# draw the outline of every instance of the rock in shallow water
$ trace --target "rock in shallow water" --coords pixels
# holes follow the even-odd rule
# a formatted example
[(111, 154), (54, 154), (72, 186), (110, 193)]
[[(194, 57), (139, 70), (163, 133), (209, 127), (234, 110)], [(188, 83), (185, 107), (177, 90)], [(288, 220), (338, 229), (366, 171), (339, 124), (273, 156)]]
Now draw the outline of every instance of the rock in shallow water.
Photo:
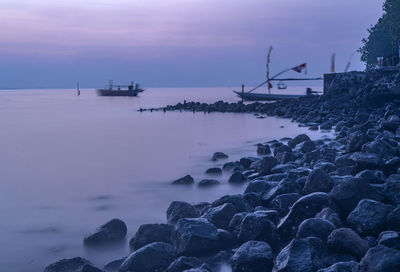
[(167, 243), (172, 244), (172, 238), (174, 234), (174, 230), (173, 226), (166, 224), (145, 224), (140, 226), (134, 237), (130, 240), (130, 248), (134, 251), (146, 245), (150, 244), (154, 242), (163, 242)]
[(174, 185), (190, 185), (194, 183), (194, 178), (189, 175), (187, 175), (183, 177), (176, 180), (171, 183)]
[(221, 183), (217, 180), (213, 179), (205, 179), (201, 180), (198, 184), (198, 187), (203, 188), (212, 187), (220, 184)]
[(79, 257), (74, 257), (76, 258), (68, 259), (63, 259), (51, 264), (44, 269), (44, 272), (76, 272), (82, 267), (87, 264), (91, 263), (87, 260), (83, 258)]
[(235, 207), (230, 203), (227, 203), (220, 206), (211, 208), (203, 215), (201, 216), (207, 219), (212, 223), (218, 228), (224, 229), (228, 229), (229, 224), (232, 218), (236, 211)]
[(218, 176), (222, 175), (222, 169), (217, 167), (215, 167), (207, 169), (205, 173), (208, 175)]
[(127, 233), (127, 229), (126, 225), (122, 220), (118, 219), (113, 219), (101, 226), (93, 233), (84, 238), (84, 246), (94, 246), (106, 244), (112, 242), (116, 242), (120, 241), (124, 239)]
[(128, 272), (132, 271), (139, 272), (161, 272), (165, 270), (174, 260), (175, 256), (175, 251), (173, 247), (169, 244), (161, 242), (156, 242), (145, 246), (134, 252), (122, 263), (120, 268), (120, 272)]
[(201, 265), (201, 261), (198, 258), (194, 257), (190, 257), (182, 256), (169, 265), (169, 266), (165, 272), (180, 272), (190, 269), (198, 267)]
[(212, 159), (214, 161), (222, 160), (224, 159), (228, 159), (228, 155), (224, 154), (226, 153), (221, 152), (217, 152), (213, 154)]
[(184, 218), (195, 218), (200, 216), (199, 212), (194, 208), (194, 206), (186, 202), (178, 201), (173, 201), (170, 205), (167, 210), (167, 220), (169, 224), (175, 224), (179, 219)]

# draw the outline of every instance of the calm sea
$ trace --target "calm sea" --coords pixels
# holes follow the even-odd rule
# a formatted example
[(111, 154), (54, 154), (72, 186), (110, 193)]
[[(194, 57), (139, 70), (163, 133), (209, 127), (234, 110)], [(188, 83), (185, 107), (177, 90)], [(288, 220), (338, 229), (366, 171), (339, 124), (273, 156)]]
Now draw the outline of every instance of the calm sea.
[[(137, 98), (117, 97), (98, 97), (92, 89), (83, 89), (79, 98), (74, 89), (0, 91), (0, 270), (11, 272), (42, 271), (46, 265), (60, 259), (78, 256), (85, 257), (100, 267), (108, 262), (128, 255), (128, 245), (98, 250), (88, 250), (83, 247), (82, 240), (84, 236), (109, 219), (120, 218), (127, 223), (130, 239), (142, 223), (158, 223), (166, 221), (165, 211), (172, 200), (182, 200), (190, 202), (211, 201), (223, 195), (242, 192), (244, 188), (228, 186), (226, 176), (221, 177), (223, 184), (214, 189), (183, 188), (171, 186), (171, 181), (187, 174), (194, 176), (197, 181), (205, 177), (204, 172), (207, 168), (222, 164), (210, 162), (210, 156), (218, 150), (228, 154), (231, 160), (236, 160), (243, 156), (256, 156), (254, 144), (287, 136), (292, 137), (305, 132), (314, 138), (319, 136), (319, 132), (311, 132), (287, 120), (275, 118), (257, 119), (252, 114), (171, 112), (137, 112), (139, 108), (157, 107), (192, 100), (204, 102), (214, 102), (221, 99), (230, 102), (238, 101), (230, 88), (161, 88), (147, 90)], [(306, 87), (296, 87), (286, 91), (292, 93), (303, 93)]]

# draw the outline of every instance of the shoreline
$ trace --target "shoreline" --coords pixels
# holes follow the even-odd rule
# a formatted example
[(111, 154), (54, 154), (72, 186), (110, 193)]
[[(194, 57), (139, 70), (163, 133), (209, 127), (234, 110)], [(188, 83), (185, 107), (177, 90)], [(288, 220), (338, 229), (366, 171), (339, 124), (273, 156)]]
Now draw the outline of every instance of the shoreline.
[[(172, 202), (167, 211), (167, 224), (143, 224), (130, 242), (132, 251), (128, 257), (106, 265), (106, 271), (218, 271), (217, 267), (222, 264), (232, 267), (232, 271), (314, 271), (327, 268), (348, 267), (348, 271), (371, 271), (378, 262), (394, 267), (400, 262), (399, 239), (400, 197), (400, 177), (397, 173), (400, 166), (399, 149), (400, 124), (399, 95), (387, 90), (374, 90), (344, 91), (339, 89), (334, 93), (319, 97), (308, 97), (293, 101), (280, 101), (269, 104), (255, 103), (249, 104), (217, 102), (211, 105), (190, 102), (166, 107), (164, 111), (175, 110), (234, 112), (245, 112), (289, 118), (312, 129), (330, 129), (335, 127), (336, 137), (329, 140), (312, 140), (303, 134), (286, 141), (276, 140), (258, 145), (258, 153), (265, 157), (261, 159), (244, 157), (238, 162), (227, 163), (223, 169), (212, 171), (231, 171), (230, 184), (248, 184), (243, 194), (222, 197), (211, 203), (192, 204), (184, 202)], [(115, 220), (104, 225), (84, 240), (92, 246), (126, 237), (126, 224)], [(70, 271), (104, 271), (96, 268), (83, 259), (75, 258), (60, 261), (47, 267), (45, 272), (62, 271), (66, 267), (73, 267)], [(193, 180), (187, 177), (177, 184), (193, 184)], [(217, 161), (223, 158), (224, 154), (214, 154)], [(213, 186), (212, 182), (203, 182), (208, 186)]]

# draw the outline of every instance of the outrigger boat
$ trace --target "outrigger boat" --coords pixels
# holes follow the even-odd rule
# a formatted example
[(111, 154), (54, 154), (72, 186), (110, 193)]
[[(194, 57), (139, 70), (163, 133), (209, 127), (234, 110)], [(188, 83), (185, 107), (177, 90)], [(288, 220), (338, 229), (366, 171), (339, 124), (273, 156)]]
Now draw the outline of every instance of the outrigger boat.
[[(314, 80), (322, 80), (322, 78), (277, 78), (281, 75), (289, 71), (294, 71), (300, 73), (307, 68), (307, 63), (302, 64), (291, 68), (286, 69), (275, 75), (270, 78), (270, 59), (272, 50), (272, 46), (268, 50), (267, 67), (267, 80), (263, 82), (254, 88), (249, 91), (245, 92), (244, 89), (244, 85), (242, 85), (242, 91), (232, 91), (236, 94), (243, 100), (254, 101), (271, 101), (285, 99), (296, 99), (304, 96), (309, 95), (317, 94), (319, 92), (312, 91), (311, 88), (307, 88), (306, 94), (302, 95), (286, 94), (271, 94), (271, 89), (273, 88), (272, 81), (279, 81), (278, 85), (278, 89), (283, 90), (287, 88), (287, 86), (283, 81), (291, 81)], [(252, 93), (257, 89), (266, 84), (268, 88), (269, 94), (259, 93)]]
[(113, 85), (112, 81), (110, 81), (109, 85), (108, 85), (103, 89), (97, 89), (97, 92), (99, 96), (137, 96), (139, 92), (140, 93), (144, 91), (146, 89), (141, 88), (139, 84), (134, 84), (133, 82), (129, 85)]

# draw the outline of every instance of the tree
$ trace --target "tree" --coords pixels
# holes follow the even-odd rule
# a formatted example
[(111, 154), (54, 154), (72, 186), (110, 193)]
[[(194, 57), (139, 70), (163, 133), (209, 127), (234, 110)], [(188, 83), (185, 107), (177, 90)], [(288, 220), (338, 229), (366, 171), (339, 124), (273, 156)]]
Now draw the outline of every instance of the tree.
[(382, 7), (384, 12), (382, 16), (375, 25), (368, 29), (369, 37), (362, 40), (363, 46), (358, 50), (361, 54), (361, 60), (366, 63), (367, 69), (373, 69), (376, 65), (377, 57), (387, 57), (399, 54), (398, 53), (400, 37), (400, 0), (386, 0)]

